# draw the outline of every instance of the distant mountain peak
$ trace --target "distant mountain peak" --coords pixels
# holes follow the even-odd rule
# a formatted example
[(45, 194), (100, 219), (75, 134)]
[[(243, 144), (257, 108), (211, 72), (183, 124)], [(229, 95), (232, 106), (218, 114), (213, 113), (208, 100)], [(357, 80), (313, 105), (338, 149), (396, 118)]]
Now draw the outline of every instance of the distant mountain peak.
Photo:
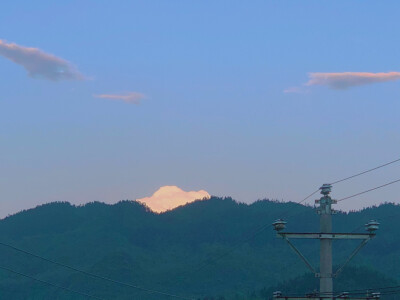
[(210, 195), (207, 191), (203, 190), (195, 191), (185, 191), (180, 188), (176, 186), (163, 186), (158, 189), (151, 197), (146, 197), (135, 200), (149, 207), (152, 211), (160, 213), (173, 209), (179, 206), (185, 205), (192, 202), (196, 200), (202, 200), (209, 199)]

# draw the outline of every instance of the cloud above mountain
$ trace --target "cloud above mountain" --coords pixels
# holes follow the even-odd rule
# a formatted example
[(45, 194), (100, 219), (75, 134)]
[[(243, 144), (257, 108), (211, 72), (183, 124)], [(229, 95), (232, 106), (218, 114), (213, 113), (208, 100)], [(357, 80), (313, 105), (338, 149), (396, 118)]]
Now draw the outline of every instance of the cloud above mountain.
[(145, 98), (145, 95), (140, 93), (134, 92), (128, 92), (130, 93), (120, 94), (105, 94), (93, 95), (94, 97), (99, 98), (121, 101), (128, 103), (136, 104), (140, 104), (141, 100)]
[(78, 70), (75, 66), (66, 60), (44, 52), (40, 49), (21, 46), (14, 43), (8, 43), (3, 40), (0, 40), (0, 55), (21, 66), (25, 69), (30, 77), (35, 78), (41, 78), (54, 81), (69, 80), (83, 80), (85, 78)]
[(146, 197), (135, 200), (146, 205), (155, 212), (161, 213), (192, 202), (196, 200), (210, 199), (210, 195), (206, 190), (192, 191), (187, 192), (183, 190), (176, 186), (163, 186), (158, 189), (151, 197)]
[(400, 72), (373, 73), (365, 72), (342, 72), (340, 73), (309, 73), (309, 80), (306, 84), (307, 86), (322, 85), (327, 86), (333, 89), (346, 89), (351, 87), (370, 84), (382, 82), (393, 81), (400, 79)]

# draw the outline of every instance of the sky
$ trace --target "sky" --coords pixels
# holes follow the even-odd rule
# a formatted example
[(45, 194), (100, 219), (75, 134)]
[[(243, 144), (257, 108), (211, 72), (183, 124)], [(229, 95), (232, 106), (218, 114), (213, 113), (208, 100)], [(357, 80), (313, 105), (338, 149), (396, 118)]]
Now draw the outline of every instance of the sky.
[[(265, 198), (297, 202), (324, 183), (331, 182), (400, 157), (400, 78), (398, 1), (190, 1), (82, 1), (16, 1), (1, 3), (0, 17), (0, 217), (53, 201), (67, 201), (76, 204), (98, 201), (113, 203), (125, 199), (140, 199), (152, 196), (160, 187), (175, 186), (184, 191), (202, 192), (218, 196), (230, 196), (239, 201), (248, 203)], [(400, 178), (400, 164), (395, 164), (333, 187), (332, 197), (341, 198)], [(340, 203), (338, 209), (353, 210), (387, 201), (399, 203), (399, 185), (392, 186)]]

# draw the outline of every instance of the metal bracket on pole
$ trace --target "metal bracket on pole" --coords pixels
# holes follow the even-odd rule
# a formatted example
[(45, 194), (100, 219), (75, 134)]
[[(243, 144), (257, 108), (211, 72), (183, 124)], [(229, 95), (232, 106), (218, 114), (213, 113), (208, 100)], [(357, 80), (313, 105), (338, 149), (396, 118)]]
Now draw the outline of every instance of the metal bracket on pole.
[(341, 239), (352, 240), (356, 239), (357, 240), (363, 240), (370, 239), (373, 234), (367, 233), (297, 233), (279, 232), (278, 235), (282, 237), (284, 236), (291, 239), (328, 239), (337, 240)]
[(372, 296), (370, 297), (357, 297), (359, 296), (353, 297), (339, 296), (335, 297), (329, 296), (318, 296), (312, 297), (314, 296), (309, 297), (305, 296), (306, 297), (295, 297), (285, 296), (282, 296), (273, 298), (275, 300), (331, 300), (333, 299), (338, 300), (342, 299), (355, 300), (378, 300), (381, 298)]
[[(296, 233), (282, 232), (285, 228), (287, 222), (281, 219), (276, 220), (272, 225), (278, 236), (284, 239), (303, 261), (315, 276), (320, 278), (320, 290), (318, 295), (309, 295), (305, 297), (290, 297), (282, 296), (281, 292), (274, 292), (274, 299), (296, 300), (305, 299), (314, 299), (325, 300), (340, 299), (344, 298), (353, 300), (357, 299), (379, 299), (379, 293), (375, 293), (371, 298), (368, 293), (366, 297), (352, 297), (347, 293), (343, 292), (341, 295), (333, 296), (333, 277), (337, 277), (341, 273), (344, 268), (352, 259), (371, 239), (375, 237), (375, 233), (379, 228), (379, 223), (375, 220), (370, 220), (365, 226), (368, 233), (336, 233), (332, 232), (332, 215), (335, 211), (332, 209), (332, 205), (338, 202), (329, 196), (332, 184), (324, 184), (320, 189), (323, 196), (318, 200), (314, 201), (318, 204), (317, 211), (320, 216), (320, 232), (314, 233)], [(363, 240), (360, 244), (350, 255), (339, 269), (334, 274), (332, 271), (332, 242), (335, 240), (356, 240)], [(320, 273), (317, 273), (311, 264), (299, 250), (291, 243), (290, 239), (318, 239), (320, 242)]]
[(365, 240), (351, 253), (351, 254), (339, 269), (334, 273), (333, 277), (337, 277), (343, 270), (344, 268), (358, 252), (372, 239), (370, 238)]
[(283, 236), (283, 237), (294, 251), (295, 251), (304, 262), (311, 271), (315, 274), (317, 274), (317, 273), (308, 260), (302, 254), (290, 241), (287, 237)]

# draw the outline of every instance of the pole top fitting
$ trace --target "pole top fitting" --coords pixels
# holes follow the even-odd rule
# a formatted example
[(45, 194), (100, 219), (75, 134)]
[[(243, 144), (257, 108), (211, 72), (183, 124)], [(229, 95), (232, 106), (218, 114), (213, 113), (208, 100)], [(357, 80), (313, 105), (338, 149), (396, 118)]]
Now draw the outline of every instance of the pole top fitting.
[(322, 195), (327, 196), (330, 194), (332, 187), (332, 185), (330, 184), (324, 184), (320, 187), (321, 193)]
[(371, 294), (373, 299), (380, 299), (381, 293), (379, 292), (375, 292)]
[(365, 229), (372, 234), (375, 234), (375, 231), (379, 229), (379, 227), (380, 223), (375, 220), (371, 220), (366, 224), (365, 225)]
[(282, 292), (280, 291), (276, 291), (274, 292), (273, 293), (273, 297), (274, 299), (282, 297)]
[(287, 222), (286, 223), (283, 219), (279, 219), (275, 221), (272, 225), (274, 226), (274, 230), (276, 230), (278, 232), (284, 230), (286, 226)]

